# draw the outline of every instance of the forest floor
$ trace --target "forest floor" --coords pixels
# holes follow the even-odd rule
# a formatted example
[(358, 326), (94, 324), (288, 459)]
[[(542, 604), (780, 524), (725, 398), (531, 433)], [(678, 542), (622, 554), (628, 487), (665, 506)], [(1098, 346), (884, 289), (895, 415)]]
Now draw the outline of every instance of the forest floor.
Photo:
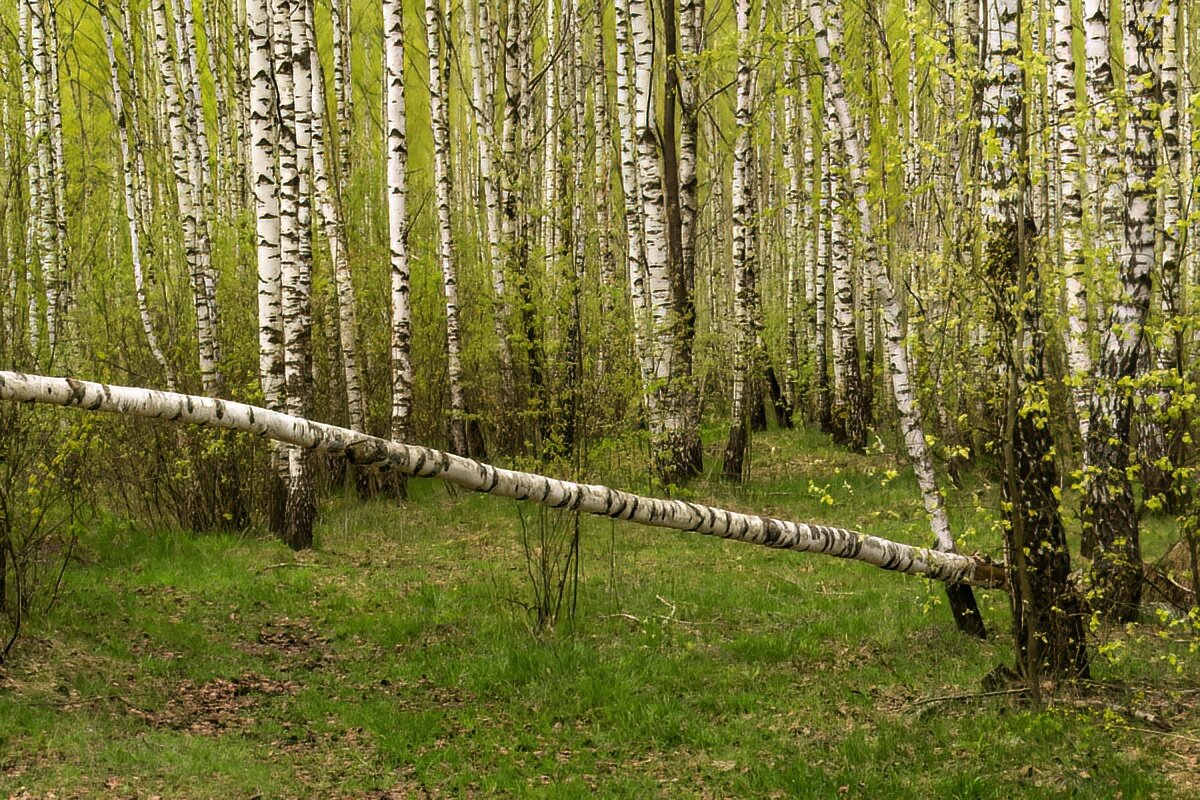
[[(270, 538), (145, 531), (120, 520), (105, 520), (83, 538), (52, 615), (24, 636), (0, 677), (0, 797), (381, 798), (525, 796), (572, 797), (1200, 797), (1200, 661), (1195, 633), (1152, 619), (1128, 628), (1098, 630), (1093, 686), (1051, 687), (1041, 708), (1008, 694), (982, 694), (984, 675), (1012, 659), (1005, 594), (979, 593), (992, 636), (983, 643), (956, 634), (939, 586), (858, 564), (596, 519), (583, 519), (578, 607), (551, 632), (534, 632), (531, 585), (521, 537), (564, 536), (564, 519), (499, 500), (416, 481), (408, 505), (340, 497), (321, 515), (315, 550), (294, 554)], [(929, 540), (914, 480), (892, 455), (849, 456), (812, 433), (788, 431), (757, 436), (752, 480), (741, 488), (700, 480), (689, 497), (745, 510), (850, 526), (915, 543)], [(980, 480), (950, 495), (953, 518), (967, 549), (996, 553), (995, 493)], [(1146, 555), (1156, 557), (1165, 549), (1171, 522), (1153, 518), (1146, 524)], [(615, 452), (593, 477), (628, 487), (632, 473)]]

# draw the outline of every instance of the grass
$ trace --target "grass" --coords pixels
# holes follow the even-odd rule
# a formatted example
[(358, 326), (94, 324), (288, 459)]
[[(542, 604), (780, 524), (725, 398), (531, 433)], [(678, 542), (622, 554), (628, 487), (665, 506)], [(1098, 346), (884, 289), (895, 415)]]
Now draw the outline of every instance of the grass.
[[(148, 531), (111, 519), (89, 532), (52, 617), (24, 639), (0, 678), (0, 796), (33, 797), (592, 797), (1194, 797), (1199, 790), (1200, 716), (1193, 707), (1200, 659), (1188, 637), (1153, 622), (1097, 634), (1108, 656), (1096, 658), (1096, 678), (1119, 683), (1108, 710), (1060, 690), (1056, 702), (1038, 710), (1006, 696), (927, 702), (932, 698), (979, 693), (983, 676), (1011, 658), (1005, 595), (980, 597), (994, 636), (984, 644), (957, 635), (936, 586), (861, 565), (596, 519), (584, 520), (581, 600), (574, 623), (542, 636), (531, 632), (515, 504), (414, 482), (408, 505), (335, 499), (322, 516), (315, 550), (295, 555), (271, 539)], [(774, 432), (756, 439), (754, 480), (739, 488), (701, 480), (689, 496), (741, 509), (854, 526), (919, 543), (928, 538), (914, 480), (888, 456), (851, 457), (806, 432)], [(975, 529), (970, 547), (994, 552), (993, 493), (981, 483), (950, 497), (957, 529)], [(1147, 529), (1148, 554), (1165, 545), (1169, 525), (1155, 520)]]

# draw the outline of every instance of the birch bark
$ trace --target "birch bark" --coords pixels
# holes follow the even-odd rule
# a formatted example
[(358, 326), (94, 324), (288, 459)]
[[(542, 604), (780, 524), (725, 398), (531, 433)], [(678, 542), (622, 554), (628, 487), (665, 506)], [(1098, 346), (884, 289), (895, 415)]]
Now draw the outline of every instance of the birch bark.
[(1137, 515), (1129, 473), (1132, 411), (1131, 384), (1141, 371), (1139, 358), (1151, 296), (1151, 274), (1155, 261), (1155, 223), (1157, 154), (1155, 97), (1159, 94), (1156, 69), (1162, 46), (1162, 26), (1158, 0), (1131, 0), (1126, 10), (1124, 43), (1127, 92), (1131, 106), (1126, 127), (1125, 180), (1125, 255), (1119, 272), (1120, 295), (1110, 309), (1101, 342), (1096, 389), (1092, 397), (1082, 513), (1085, 538), (1094, 543), (1095, 607), (1114, 620), (1129, 621), (1136, 617), (1141, 595), (1142, 571)]
[(385, 53), (385, 73), (384, 82), (386, 115), (387, 181), (391, 318), (390, 354), (391, 358), (391, 436), (397, 440), (411, 437), (411, 421), (413, 398), (413, 374), (411, 358), (411, 324), (410, 269), (407, 236), (407, 133), (405, 101), (403, 7), (401, 0), (382, 0)]
[(1041, 673), (1072, 676), (1087, 675), (1088, 667), (1082, 604), (1070, 580), (1070, 556), (1056, 498), (1059, 487), (1051, 434), (1040, 404), (1045, 392), (1044, 335), (1041, 325), (1039, 275), (1032, 255), (1037, 231), (1028, 209), (1025, 152), (1025, 116), (1020, 31), (1020, 0), (989, 0), (986, 71), (979, 108), (984, 156), (982, 165), (983, 271), (991, 285), (1009, 387), (1004, 442), (1007, 478), (1003, 490), (1008, 507), (1005, 552), (1014, 572), (1011, 600), (1014, 634), (1019, 655), (1017, 669), (1028, 681), (1037, 682)]
[(152, 0), (153, 37), (166, 113), (176, 197), (183, 230), (185, 253), (190, 274), (197, 329), (200, 375), (205, 393), (215, 395), (221, 391), (223, 379), (218, 361), (219, 351), (216, 341), (215, 299), (208, 259), (210, 248), (206, 218), (203, 213), (201, 198), (189, 134), (185, 126), (183, 99), (181, 95), (177, 61), (168, 38), (168, 24), (165, 0)]
[(836, 119), (830, 85), (825, 82), (825, 128), (829, 170), (829, 201), (828, 205), (829, 249), (833, 295), (832, 307), (834, 396), (834, 422), (835, 436), (854, 452), (864, 452), (866, 445), (867, 433), (857, 331), (855, 321), (854, 272), (850, 248), (844, 228), (845, 218), (842, 208), (845, 201), (845, 152), (840, 122)]
[(583, 484), (500, 468), (441, 451), (396, 442), (231, 401), (74, 380), (0, 371), (0, 399), (41, 403), (222, 428), (264, 436), (318, 452), (344, 455), (356, 464), (391, 467), (411, 476), (442, 479), (470, 490), (669, 529), (682, 530), (780, 549), (819, 553), (866, 563), (888, 570), (949, 582), (963, 582), (990, 588), (1008, 588), (1004, 570), (977, 557), (945, 553), (886, 540), (855, 531), (812, 523), (794, 522), (723, 510), (680, 500), (665, 500), (635, 495), (599, 485)]
[(142, 264), (142, 254), (139, 212), (136, 199), (135, 167), (131, 155), (128, 126), (129, 120), (126, 114), (114, 39), (106, 5), (102, 1), (100, 9), (100, 19), (110, 66), (110, 74), (114, 103), (114, 112), (121, 156), (125, 210), (130, 241), (130, 256), (139, 315), (151, 354), (160, 367), (169, 390), (176, 391), (176, 381), (174, 370), (162, 352), (150, 313)]
[(472, 95), (472, 112), (477, 135), (477, 161), (484, 198), (485, 213), (483, 217), (483, 250), (485, 260), (490, 266), (492, 280), (494, 328), (497, 341), (502, 392), (505, 398), (513, 398), (515, 394), (511, 345), (509, 339), (508, 324), (511, 314), (507, 297), (503, 254), (500, 239), (500, 207), (494, 165), (496, 146), (493, 99), (486, 87), (494, 82), (494, 67), (486, 41), (490, 30), (487, 0), (466, 0), (466, 35), (471, 63)]
[(1081, 185), (1085, 175), (1077, 139), (1079, 115), (1076, 100), (1073, 9), (1071, 0), (1054, 0), (1054, 80), (1056, 123), (1059, 164), (1059, 214), (1064, 265), (1068, 327), (1066, 338), (1071, 393), (1083, 438), (1087, 438), (1089, 417), (1088, 409), (1089, 387), (1092, 365), (1088, 342), (1088, 310), (1083, 242), (1083, 211)]
[(448, 57), (443, 47), (443, 14), (439, 0), (426, 0), (425, 7), (426, 28), (429, 60), (431, 122), (433, 131), (434, 173), (438, 228), (438, 259), (442, 274), (446, 316), (446, 342), (447, 372), (450, 400), (449, 437), (451, 448), (456, 453), (484, 457), (481, 437), (468, 435), (467, 407), (463, 382), (461, 331), (458, 296), (458, 273), (455, 258), (450, 211), (451, 198), (450, 141), (446, 91), (449, 85), (449, 70)]
[(735, 7), (738, 52), (736, 86), (735, 120), (737, 132), (735, 142), (731, 197), (732, 212), (733, 340), (731, 424), (725, 448), (722, 475), (727, 480), (741, 481), (746, 473), (745, 455), (749, 433), (748, 417), (753, 375), (757, 375), (755, 354), (756, 346), (756, 246), (755, 242), (753, 150), (751, 142), (753, 91), (750, 14), (750, 0), (737, 0)]
[[(884, 348), (888, 362), (890, 380), (908, 456), (915, 472), (938, 549), (953, 552), (956, 546), (935, 471), (909, 366), (902, 306), (894, 285), (876, 250), (873, 212), (869, 205), (864, 150), (846, 100), (842, 70), (842, 38), (840, 17), (836, 9), (826, 13), (823, 0), (817, 0), (810, 5), (810, 16), (816, 36), (816, 47), (833, 107), (841, 129), (841, 141), (846, 154), (850, 181), (853, 185), (864, 258), (864, 268), (871, 277), (877, 292), (882, 315)], [(953, 612), (961, 630), (976, 635), (984, 635), (982, 620), (972, 595), (951, 593)]]
[[(345, 221), (340, 197), (330, 180), (328, 139), (325, 132), (328, 119), (324, 76), (318, 51), (314, 45), (311, 49), (312, 101), (312, 150), (313, 180), (323, 231), (329, 247), (334, 276), (339, 350), (344, 376), (349, 427), (354, 430), (365, 431), (366, 420), (358, 365), (357, 334), (357, 299), (352, 278)], [(306, 24), (309, 41), (316, 42), (310, 2), (306, 9)]]
[(648, 341), (650, 326), (646, 293), (644, 229), (639, 194), (638, 166), (633, 121), (633, 77), (631, 65), (633, 59), (630, 36), (628, 0), (614, 0), (616, 51), (615, 65), (616, 81), (616, 96), (626, 237), (626, 268), (632, 314), (635, 352), (643, 380), (651, 373), (652, 366)]
[(687, 406), (690, 361), (687, 357), (682, 309), (678, 307), (669, 249), (661, 147), (657, 138), (655, 106), (652, 96), (654, 80), (654, 31), (649, 5), (645, 0), (629, 0), (628, 6), (631, 37), (633, 45), (634, 128), (637, 152), (639, 189), (645, 245), (646, 292), (652, 323), (648, 343), (651, 354), (652, 373), (642, 375), (649, 413), (655, 471), (664, 485), (680, 484), (699, 472), (699, 442), (694, 420)]

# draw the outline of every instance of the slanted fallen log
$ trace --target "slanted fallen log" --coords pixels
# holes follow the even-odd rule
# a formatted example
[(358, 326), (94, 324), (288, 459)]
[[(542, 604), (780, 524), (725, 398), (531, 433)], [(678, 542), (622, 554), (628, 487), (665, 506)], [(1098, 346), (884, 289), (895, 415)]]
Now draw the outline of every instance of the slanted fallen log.
[(645, 497), (599, 485), (582, 484), (497, 467), (441, 451), (397, 442), (237, 402), (170, 392), (0, 371), (0, 398), (20, 402), (34, 402), (209, 426), (254, 434), (320, 452), (345, 456), (356, 465), (394, 468), (412, 476), (441, 479), (474, 491), (658, 527), (695, 532), (776, 548), (818, 553), (859, 561), (890, 570), (954, 584), (965, 583), (987, 588), (1007, 588), (1007, 569), (976, 556), (942, 552), (892, 541), (851, 530), (812, 523), (795, 522), (734, 512), (685, 501)]

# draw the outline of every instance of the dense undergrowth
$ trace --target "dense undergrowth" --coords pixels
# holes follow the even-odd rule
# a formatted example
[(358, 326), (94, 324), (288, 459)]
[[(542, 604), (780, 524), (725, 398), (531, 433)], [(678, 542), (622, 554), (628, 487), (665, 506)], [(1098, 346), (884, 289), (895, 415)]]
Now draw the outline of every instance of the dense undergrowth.
[[(594, 519), (582, 520), (579, 606), (552, 631), (534, 632), (528, 574), (516, 504), (414, 481), (407, 505), (338, 497), (322, 516), (315, 550), (296, 554), (268, 538), (147, 530), (113, 517), (83, 531), (54, 610), (28, 630), (0, 674), (0, 797), (391, 797), (529, 795), (560, 797), (1194, 797), (1200, 790), (1200, 661), (1191, 629), (1163, 614), (1126, 628), (1096, 630), (1095, 685), (1049, 687), (1042, 708), (1011, 694), (982, 692), (987, 673), (1012, 659), (1006, 596), (980, 594), (992, 637), (984, 644), (956, 634), (939, 587), (872, 567)], [(905, 541), (926, 542), (928, 531), (912, 476), (890, 455), (849, 456), (808, 432), (784, 431), (756, 437), (752, 480), (739, 487), (703, 480), (689, 491), (696, 498), (745, 510), (854, 526)], [(995, 492), (978, 479), (949, 497), (956, 527), (969, 549), (996, 553)], [(1171, 523), (1151, 517), (1145, 521), (1145, 554), (1151, 559), (1167, 548)], [(601, 453), (594, 460), (611, 483), (635, 475)]]

